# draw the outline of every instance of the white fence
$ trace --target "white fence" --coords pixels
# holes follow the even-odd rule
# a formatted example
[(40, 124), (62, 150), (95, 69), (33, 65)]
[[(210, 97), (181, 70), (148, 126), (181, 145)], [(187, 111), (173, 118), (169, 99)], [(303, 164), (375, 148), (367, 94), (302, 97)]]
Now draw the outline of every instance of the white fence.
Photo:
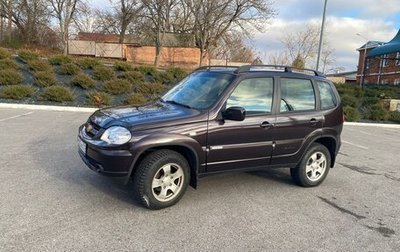
[(107, 58), (125, 58), (124, 48), (123, 44), (113, 43), (97, 43), (93, 41), (86, 41), (72, 40), (68, 40), (68, 54), (73, 55), (78, 55), (91, 56)]

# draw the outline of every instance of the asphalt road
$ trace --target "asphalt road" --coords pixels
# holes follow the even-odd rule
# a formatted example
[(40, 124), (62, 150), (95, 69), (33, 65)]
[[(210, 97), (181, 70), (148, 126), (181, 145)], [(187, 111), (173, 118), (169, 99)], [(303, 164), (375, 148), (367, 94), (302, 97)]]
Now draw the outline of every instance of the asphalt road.
[(0, 109), (0, 251), (7, 251), (162, 251), (213, 251), (217, 250), (230, 251), (400, 251), (400, 130), (371, 127), (345, 126), (343, 137), (343, 144), (335, 167), (323, 184), (316, 188), (302, 188), (293, 184), (287, 170), (272, 170), (264, 172), (225, 174), (202, 179), (197, 190), (190, 188), (177, 206), (158, 211), (152, 211), (142, 208), (132, 197), (132, 186), (121, 186), (89, 170), (78, 157), (76, 139), (77, 127), (89, 117), (86, 113), (36, 111)]

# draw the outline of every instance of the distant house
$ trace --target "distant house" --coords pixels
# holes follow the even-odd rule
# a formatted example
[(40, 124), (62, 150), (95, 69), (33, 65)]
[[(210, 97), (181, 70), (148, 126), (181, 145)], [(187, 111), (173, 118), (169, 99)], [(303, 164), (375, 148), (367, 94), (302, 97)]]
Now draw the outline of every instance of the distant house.
[(345, 83), (352, 83), (350, 84), (356, 83), (357, 75), (357, 71), (350, 71), (346, 72), (340, 72), (331, 74), (327, 74), (327, 78), (333, 82), (336, 83), (344, 84)]
[(397, 35), (389, 42), (371, 41), (368, 42), (356, 50), (359, 52), (359, 59), (357, 75), (357, 83), (385, 85), (400, 85), (400, 30)]

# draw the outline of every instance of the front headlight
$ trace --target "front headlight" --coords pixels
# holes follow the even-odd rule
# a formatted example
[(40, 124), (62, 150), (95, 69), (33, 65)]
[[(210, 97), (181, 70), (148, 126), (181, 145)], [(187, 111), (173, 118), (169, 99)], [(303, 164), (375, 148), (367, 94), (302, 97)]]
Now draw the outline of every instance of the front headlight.
[(117, 145), (121, 145), (128, 142), (131, 138), (132, 137), (130, 131), (127, 129), (123, 127), (119, 126), (114, 126), (109, 128), (102, 134), (101, 139), (102, 140), (107, 143), (110, 144)]

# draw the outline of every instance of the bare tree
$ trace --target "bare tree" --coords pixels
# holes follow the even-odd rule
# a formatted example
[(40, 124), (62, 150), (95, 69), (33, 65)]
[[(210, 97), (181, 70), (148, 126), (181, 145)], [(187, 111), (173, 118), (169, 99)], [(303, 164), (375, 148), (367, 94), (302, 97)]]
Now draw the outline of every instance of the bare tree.
[(96, 28), (97, 28), (96, 25), (98, 18), (94, 9), (86, 2), (81, 1), (77, 3), (75, 16), (73, 20), (73, 24), (74, 30), (78, 31), (79, 32), (88, 32), (90, 33), (95, 32)]
[(118, 20), (119, 28), (119, 36), (120, 34), (119, 43), (123, 43), (127, 31), (130, 24), (136, 20), (141, 16), (141, 12), (143, 8), (142, 1), (136, 0), (110, 0), (110, 1), (114, 6), (114, 10), (115, 16)]
[(289, 57), (287, 53), (288, 52), (282, 51), (284, 52), (277, 52), (270, 55), (268, 60), (269, 64), (274, 65), (283, 65), (285, 66), (290, 65), (291, 61), (290, 63)]
[(201, 66), (203, 63), (205, 53), (210, 51), (211, 48), (216, 46), (220, 38), (230, 29), (250, 32), (252, 27), (258, 30), (263, 30), (263, 26), (260, 25), (272, 17), (276, 13), (272, 7), (272, 2), (268, 0), (193, 0), (185, 0), (186, 4), (189, 6), (194, 17), (194, 33), (196, 37), (197, 44), (200, 49), (201, 58), (200, 61)]
[(156, 55), (154, 63), (156, 67), (159, 65), (162, 47), (164, 41), (165, 33), (171, 31), (171, 16), (173, 12), (173, 9), (177, 6), (178, 2), (177, 0), (142, 0), (145, 12), (145, 16), (150, 22), (150, 29), (153, 35), (153, 39), (155, 44), (156, 51)]
[(69, 33), (69, 28), (73, 20), (76, 9), (77, 3), (81, 0), (49, 0), (49, 2), (51, 6), (52, 13), (57, 20), (59, 27), (60, 36), (64, 53), (65, 54), (67, 54), (68, 50), (67, 45)]
[(36, 43), (40, 40), (40, 36), (41, 32), (45, 32), (48, 27), (49, 23), (49, 14), (47, 6), (46, 0), (0, 0), (0, 4), (3, 8), (0, 8), (0, 15), (8, 20), (8, 32), (10, 36), (12, 28), (11, 24), (15, 25), (20, 35), (24, 42), (28, 44), (32, 44)]
[(257, 58), (256, 54), (257, 54), (253, 47), (252, 47), (245, 41), (246, 37), (242, 33), (238, 32), (228, 32), (223, 35), (215, 48), (214, 47), (210, 56), (213, 58), (219, 59), (223, 59), (235, 62), (246, 62), (251, 63)]

